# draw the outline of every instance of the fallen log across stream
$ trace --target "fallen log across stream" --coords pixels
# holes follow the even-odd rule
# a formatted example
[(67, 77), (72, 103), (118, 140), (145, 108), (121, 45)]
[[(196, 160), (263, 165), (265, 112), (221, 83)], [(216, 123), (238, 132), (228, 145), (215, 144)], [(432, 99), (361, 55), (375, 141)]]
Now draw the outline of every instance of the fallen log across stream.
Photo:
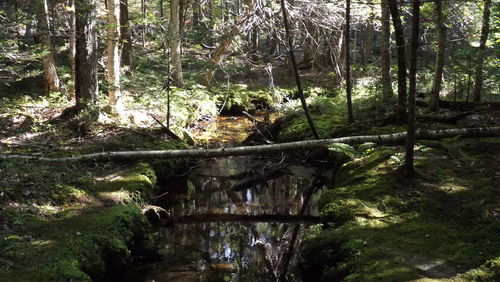
[[(266, 155), (292, 151), (309, 150), (323, 148), (335, 143), (356, 144), (371, 142), (378, 144), (400, 144), (405, 142), (406, 138), (406, 132), (381, 135), (371, 135), (353, 136), (329, 139), (311, 140), (268, 145), (246, 146), (230, 148), (208, 149), (168, 150), (121, 151), (104, 152), (87, 154), (77, 156), (65, 157), (56, 157), (52, 158), (48, 157), (4, 154), (0, 154), (0, 160), (36, 160), (48, 162), (89, 161), (137, 160), (154, 159), (195, 158), (207, 158), (237, 156), (250, 155)], [(416, 132), (416, 139), (436, 139), (449, 138), (458, 136), (465, 137), (485, 137), (500, 136), (500, 127), (483, 127), (481, 128), (462, 128), (438, 130), (421, 130)]]
[(203, 223), (208, 222), (296, 222), (319, 223), (320, 221), (320, 216), (300, 215), (277, 215), (273, 214), (253, 215), (225, 214), (202, 214), (200, 215), (191, 215), (172, 219), (174, 223), (194, 223), (199, 222)]

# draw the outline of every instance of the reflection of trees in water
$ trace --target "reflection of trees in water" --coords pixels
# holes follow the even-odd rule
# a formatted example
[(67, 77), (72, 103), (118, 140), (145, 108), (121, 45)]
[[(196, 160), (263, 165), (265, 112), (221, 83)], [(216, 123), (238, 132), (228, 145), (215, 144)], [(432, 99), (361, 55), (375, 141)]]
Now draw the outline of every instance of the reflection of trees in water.
[[(276, 280), (283, 276), (282, 271), (284, 264), (296, 265), (297, 256), (290, 253), (294, 249), (290, 245), (290, 240), (295, 241), (295, 249), (299, 249), (302, 242), (303, 229), (300, 225), (275, 222), (205, 222), (203, 223), (178, 223), (163, 231), (159, 244), (162, 248), (167, 260), (163, 268), (165, 272), (180, 271), (190, 271), (197, 272), (200, 279), (204, 281), (222, 278), (234, 281), (269, 281)], [(207, 170), (201, 171), (202, 176), (192, 174), (188, 180), (188, 189), (179, 204), (171, 209), (174, 217), (190, 215), (203, 215), (217, 213), (255, 215), (271, 214), (292, 215), (317, 215), (317, 209), (315, 204), (303, 207), (307, 192), (314, 179), (310, 174), (299, 177), (289, 172), (241, 191), (230, 191), (237, 180), (226, 176), (240, 174), (249, 166), (245, 161), (226, 161), (215, 161), (214, 166), (211, 165), (209, 171), (220, 177), (207, 176)]]

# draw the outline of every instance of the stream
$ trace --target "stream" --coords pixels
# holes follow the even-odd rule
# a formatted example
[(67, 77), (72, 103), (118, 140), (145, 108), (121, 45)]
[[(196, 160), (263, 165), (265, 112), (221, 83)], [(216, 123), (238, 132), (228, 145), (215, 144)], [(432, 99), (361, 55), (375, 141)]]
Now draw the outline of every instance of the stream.
[[(169, 192), (168, 200), (161, 205), (170, 212), (174, 223), (150, 235), (154, 246), (165, 258), (160, 262), (152, 264), (134, 264), (131, 281), (302, 281), (300, 266), (300, 252), (303, 240), (309, 227), (319, 222), (319, 213), (316, 202), (325, 183), (318, 181), (318, 175), (323, 179), (331, 179), (332, 173), (327, 163), (318, 162), (314, 165), (300, 162), (287, 162), (282, 155), (271, 158), (245, 157), (220, 158), (201, 161), (183, 175), (176, 177), (174, 182), (169, 181), (162, 189)], [(247, 127), (241, 126), (242, 130), (248, 131)], [(218, 123), (217, 128), (225, 127)]]

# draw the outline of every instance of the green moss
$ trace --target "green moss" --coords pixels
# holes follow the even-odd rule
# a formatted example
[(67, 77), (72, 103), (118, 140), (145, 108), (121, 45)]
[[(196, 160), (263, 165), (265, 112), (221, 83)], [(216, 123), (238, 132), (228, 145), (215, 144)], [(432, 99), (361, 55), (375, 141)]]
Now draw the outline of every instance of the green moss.
[[(497, 281), (499, 276), (500, 242), (498, 238), (500, 225), (494, 216), (497, 205), (495, 198), (496, 188), (491, 178), (485, 176), (485, 170), (466, 169), (458, 170), (448, 164), (459, 160), (464, 161), (460, 156), (448, 157), (441, 144), (433, 144), (432, 147), (425, 147), (417, 153), (420, 177), (414, 187), (409, 187), (399, 180), (399, 149), (383, 148), (366, 150), (363, 156), (355, 158), (344, 166), (337, 176), (338, 180), (336, 186), (322, 194), (319, 204), (323, 220), (328, 223), (321, 235), (306, 242), (307, 261), (319, 266), (324, 281), (407, 281), (421, 278), (448, 279), (455, 281)], [(485, 145), (479, 141), (459, 140), (454, 147), (459, 147), (473, 158), (495, 152), (498, 147)], [(343, 256), (315, 258), (314, 254), (338, 253), (342, 250)], [(471, 142), (480, 149), (475, 151), (469, 146)]]
[(145, 163), (138, 163), (131, 168), (115, 173), (111, 179), (102, 181), (96, 184), (94, 190), (98, 192), (125, 191), (131, 192), (133, 193), (137, 192), (141, 194), (145, 199), (151, 196), (153, 187), (156, 182), (156, 175), (154, 170), (149, 164)]
[(2, 241), (5, 245), (8, 245), (11, 252), (2, 254), (4, 259), (15, 262), (14, 267), (2, 273), (12, 281), (89, 281), (101, 277), (104, 272), (104, 262), (102, 256), (103, 251), (127, 254), (127, 245), (132, 243), (144, 233), (148, 225), (139, 208), (132, 206), (116, 206), (107, 208), (102, 208), (91, 211), (83, 211), (78, 214), (60, 219), (48, 220), (42, 220), (33, 216), (15, 216), (11, 213), (10, 219), (3, 218), (9, 225), (16, 223), (9, 221), (15, 218), (18, 222), (17, 227), (21, 234), (29, 231), (32, 237), (30, 241), (13, 239), (12, 237), (4, 237)]

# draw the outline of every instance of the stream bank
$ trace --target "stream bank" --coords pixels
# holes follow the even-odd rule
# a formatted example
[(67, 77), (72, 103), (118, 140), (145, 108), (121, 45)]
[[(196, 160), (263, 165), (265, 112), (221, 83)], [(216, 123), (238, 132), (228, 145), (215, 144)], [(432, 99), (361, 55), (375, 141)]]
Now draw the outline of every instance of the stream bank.
[(439, 141), (423, 141), (417, 143), (416, 155), (417, 179), (411, 183), (399, 175), (404, 151), (398, 147), (357, 148), (357, 154), (352, 154), (337, 178), (338, 182), (324, 193), (319, 201), (322, 220), (327, 222), (319, 233), (305, 243), (304, 254), (307, 281), (498, 281), (500, 277), (500, 242), (497, 237), (500, 232), (500, 176), (498, 172), (500, 145), (497, 138), (465, 139), (452, 138)]

